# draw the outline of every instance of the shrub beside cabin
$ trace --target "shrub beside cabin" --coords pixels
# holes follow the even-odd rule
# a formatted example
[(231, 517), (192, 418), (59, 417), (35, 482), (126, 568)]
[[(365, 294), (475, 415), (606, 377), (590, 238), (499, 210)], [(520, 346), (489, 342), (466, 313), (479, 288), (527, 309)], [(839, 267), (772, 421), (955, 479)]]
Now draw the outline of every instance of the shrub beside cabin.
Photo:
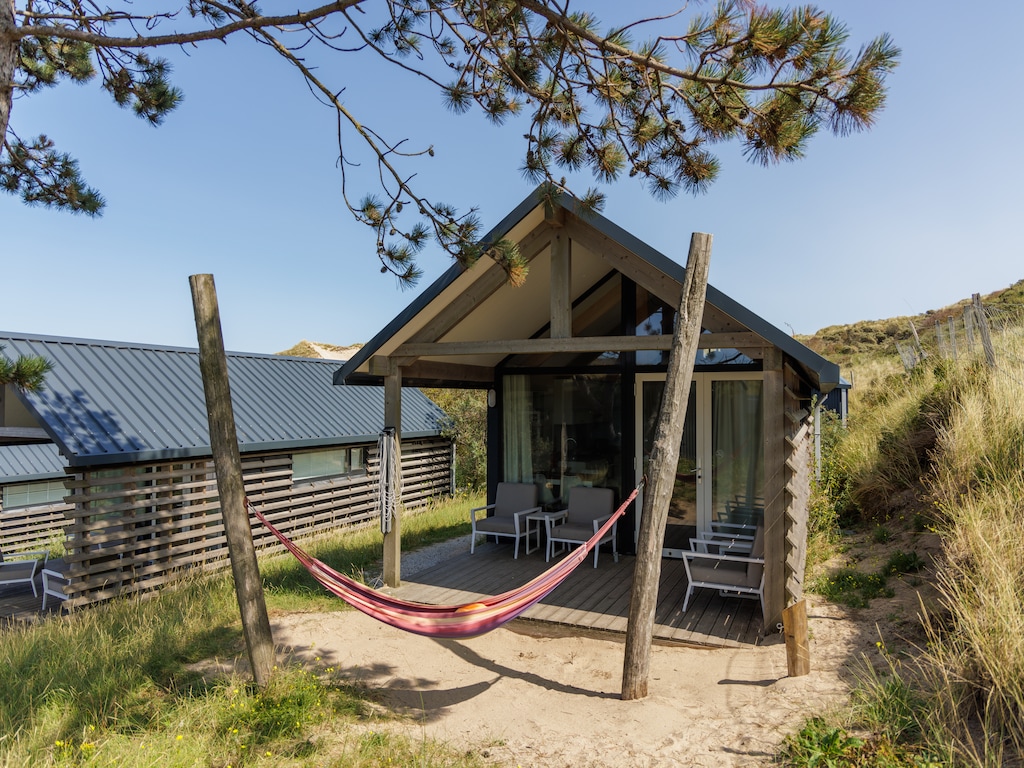
[[(73, 607), (157, 588), (189, 570), (211, 571), (229, 567), (208, 431), (208, 424), (197, 350), (42, 336), (0, 334), (7, 356), (40, 355), (55, 363), (42, 392), (26, 393), (7, 386), (0, 404), (0, 551), (38, 549), (56, 536), (65, 538), (64, 569), (69, 578), (67, 606)], [(246, 493), (275, 525), (295, 537), (376, 521), (377, 441), (383, 422), (384, 394), (380, 387), (341, 388), (331, 385), (338, 361), (228, 352), (229, 376)], [(452, 491), (453, 444), (440, 435), (443, 413), (419, 390), (404, 391), (402, 462), (405, 504), (412, 508)], [(257, 523), (252, 531), (258, 548), (283, 548)]]
[[(401, 386), (474, 387), (488, 390), (488, 486), (491, 499), (498, 481), (533, 482), (544, 505), (563, 505), (574, 485), (608, 487), (621, 503), (647, 469), (685, 268), (599, 215), (581, 215), (571, 197), (547, 205), (535, 191), (482, 240), (512, 239), (529, 262), (529, 274), (522, 287), (510, 287), (500, 266), (485, 256), (468, 269), (455, 264), (355, 355), (335, 375), (336, 384), (389, 384), (390, 399), (401, 398)], [(690, 537), (716, 520), (764, 524), (766, 557), (765, 601), (769, 628), (780, 621), (782, 609), (802, 595), (813, 440), (813, 413), (822, 397), (839, 385), (839, 368), (709, 285), (663, 556), (680, 557)], [(619, 526), (619, 551), (635, 551), (640, 501)], [(688, 231), (678, 239), (682, 259), (689, 239)]]

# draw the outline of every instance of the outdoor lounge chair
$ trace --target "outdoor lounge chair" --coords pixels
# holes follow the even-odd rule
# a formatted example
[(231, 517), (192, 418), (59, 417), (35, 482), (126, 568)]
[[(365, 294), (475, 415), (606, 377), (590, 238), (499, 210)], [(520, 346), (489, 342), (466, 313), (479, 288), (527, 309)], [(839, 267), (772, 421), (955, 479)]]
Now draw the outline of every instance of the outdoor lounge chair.
[(51, 568), (43, 568), (41, 572), (43, 593), (41, 610), (46, 611), (47, 597), (52, 596), (62, 601), (67, 599), (66, 588), (70, 583), (70, 578), (64, 571), (68, 566), (61, 560), (57, 560), (53, 563), (60, 566)]
[(9, 554), (5, 556), (0, 551), (0, 585), (27, 583), (31, 585), (34, 596), (38, 596), (35, 578), (41, 566), (45, 564), (48, 557), (48, 551), (24, 551)]
[[(518, 483), (500, 482), (496, 488), (495, 504), (471, 509), (472, 534), (471, 539), (471, 555), (474, 551), (477, 534), (500, 537), (513, 537), (515, 542), (514, 559), (518, 558), (520, 539), (526, 537), (528, 533), (526, 516), (541, 511), (541, 507), (537, 505), (538, 487), (532, 483)], [(477, 513), (492, 511), (492, 515), (478, 517)]]
[[(597, 488), (585, 486), (576, 486), (571, 491), (564, 521), (558, 524), (552, 519), (547, 520), (547, 560), (552, 557), (555, 542), (571, 545), (581, 545), (588, 541), (611, 516), (614, 509), (614, 491), (609, 488)], [(600, 544), (611, 542), (614, 560), (618, 562), (617, 541), (617, 522), (609, 532), (594, 548), (594, 567), (597, 567)]]
[(764, 622), (764, 528), (759, 526), (756, 531), (749, 556), (724, 553), (715, 553), (695, 551), (684, 553), (684, 564), (688, 581), (687, 590), (682, 608), (684, 614), (694, 590), (699, 587), (717, 589), (722, 596), (757, 598), (760, 603)]

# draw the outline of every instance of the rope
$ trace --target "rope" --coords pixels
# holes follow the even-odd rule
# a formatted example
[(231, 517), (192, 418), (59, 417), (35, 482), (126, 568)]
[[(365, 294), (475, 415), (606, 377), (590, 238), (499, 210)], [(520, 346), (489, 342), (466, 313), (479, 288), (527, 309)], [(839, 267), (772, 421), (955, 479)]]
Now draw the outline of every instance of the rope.
[(400, 464), (400, 454), (397, 444), (395, 427), (387, 427), (378, 436), (378, 480), (376, 497), (380, 516), (381, 533), (387, 534), (391, 532), (393, 520), (402, 491), (402, 476)]

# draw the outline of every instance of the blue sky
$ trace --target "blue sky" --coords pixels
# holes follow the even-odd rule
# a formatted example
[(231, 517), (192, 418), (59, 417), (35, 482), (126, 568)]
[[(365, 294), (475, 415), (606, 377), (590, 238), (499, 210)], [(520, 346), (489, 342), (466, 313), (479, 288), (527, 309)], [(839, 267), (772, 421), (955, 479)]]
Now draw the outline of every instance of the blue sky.
[[(226, 347), (234, 350), (276, 353), (303, 339), (341, 344), (367, 341), (449, 265), (448, 257), (433, 250), (420, 259), (426, 274), (418, 289), (402, 290), (378, 269), (371, 231), (353, 222), (339, 200), (335, 118), (312, 98), (300, 78), (270, 52), (241, 40), (209, 44), (191, 52), (167, 51), (186, 101), (156, 129), (115, 106), (97, 85), (65, 86), (14, 103), (12, 125), (24, 139), (44, 132), (79, 160), (84, 174), (108, 199), (103, 218), (92, 219), (24, 206), (14, 196), (0, 196), (3, 297), (0, 303), (0, 330), (184, 346), (197, 345), (187, 276), (212, 272), (217, 283)], [(903, 48), (902, 64), (891, 77), (888, 105), (872, 131), (844, 138), (817, 136), (803, 161), (767, 169), (746, 163), (735, 148), (721, 147), (722, 175), (706, 195), (657, 202), (628, 177), (607, 188), (606, 217), (683, 263), (692, 230), (714, 234), (710, 283), (782, 329), (806, 334), (829, 325), (919, 313), (1024, 279), (1019, 230), (1024, 147), (1018, 136), (1023, 107), (1008, 86), (1022, 74), (1016, 34), (1024, 25), (1024, 3), (988, 0), (968, 7), (945, 0), (846, 0), (819, 3), (849, 25), (852, 48), (885, 31)], [(433, 160), (416, 168), (435, 196), (463, 208), (477, 205), (486, 231), (533, 189), (519, 173), (522, 127), (495, 128), (474, 115), (452, 116), (421, 82), (358, 57), (339, 55), (324, 65), (338, 67), (333, 79), (347, 84), (346, 101), (370, 125), (436, 150)], [(622, 22), (618, 3), (591, 3), (602, 22)], [(636, 15), (669, 4), (635, 1), (626, 7)]]

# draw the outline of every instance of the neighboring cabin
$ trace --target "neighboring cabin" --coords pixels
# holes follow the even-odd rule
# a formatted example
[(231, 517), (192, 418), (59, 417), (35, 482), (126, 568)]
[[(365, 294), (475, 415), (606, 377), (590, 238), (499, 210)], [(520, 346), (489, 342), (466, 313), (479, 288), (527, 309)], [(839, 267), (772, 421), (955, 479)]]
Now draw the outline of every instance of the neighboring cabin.
[[(229, 565), (208, 434), (208, 424), (197, 350), (126, 343), (2, 333), (0, 341), (10, 356), (38, 355), (55, 363), (42, 392), (26, 394), (9, 385), (0, 397), (0, 551), (38, 548), (56, 537), (66, 537), (69, 607), (159, 587), (188, 569), (215, 570)], [(384, 392), (378, 387), (339, 388), (331, 384), (338, 361), (228, 352), (230, 384), (247, 495), (274, 523), (293, 536), (374, 522), (376, 516), (377, 442), (383, 421)], [(404, 392), (402, 456), (405, 505), (411, 509), (452, 490), (452, 443), (440, 435), (443, 413), (418, 390)], [(254, 531), (257, 547), (275, 547), (277, 542), (257, 525)]]

